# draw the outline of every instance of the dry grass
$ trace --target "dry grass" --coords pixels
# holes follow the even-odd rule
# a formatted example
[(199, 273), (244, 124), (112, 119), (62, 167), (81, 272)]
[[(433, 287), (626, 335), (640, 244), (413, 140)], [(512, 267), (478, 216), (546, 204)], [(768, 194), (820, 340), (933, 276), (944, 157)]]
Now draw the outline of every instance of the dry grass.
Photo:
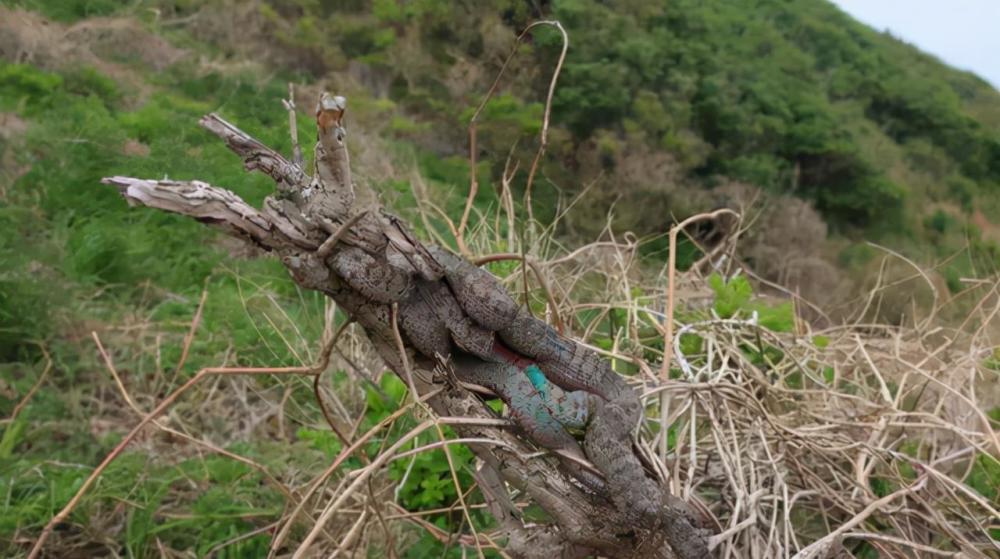
[[(573, 248), (563, 246), (555, 232), (576, 202), (572, 200), (559, 209), (555, 222), (543, 224), (519, 215), (508, 185), (520, 166), (510, 163), (501, 186), (501, 200), (489, 214), (468, 203), (458, 226), (413, 180), (419, 219), (431, 237), (491, 264), (513, 293), (526, 298), (552, 322), (607, 356), (644, 395), (648, 410), (636, 443), (652, 474), (702, 511), (716, 533), (711, 542), (720, 558), (827, 557), (863, 542), (885, 557), (990, 557), (1000, 552), (989, 531), (1000, 529), (999, 505), (973, 487), (970, 477), (979, 463), (998, 464), (1000, 440), (985, 410), (997, 403), (997, 373), (985, 366), (997, 345), (990, 337), (1000, 304), (995, 278), (974, 284), (965, 298), (980, 297), (966, 321), (953, 326), (936, 320), (946, 302), (936, 299), (923, 318), (906, 327), (852, 322), (816, 331), (800, 320), (794, 333), (777, 333), (762, 327), (751, 313), (724, 318), (713, 315), (705, 275), (710, 272), (729, 277), (748, 272), (734, 267), (739, 243), (732, 242), (688, 273), (650, 271), (641, 264), (639, 239), (607, 230), (599, 241)], [(327, 302), (322, 340), (311, 340), (273, 297), (271, 312), (260, 315), (297, 357), (298, 366), (269, 369), (232, 368), (228, 357), (180, 385), (180, 370), (199, 333), (201, 305), (182, 335), (184, 348), (178, 363), (163, 363), (158, 356), (164, 327), (142, 319), (120, 327), (111, 340), (93, 337), (108, 373), (109, 421), (136, 425), (79, 490), (79, 498), (129, 444), (159, 461), (214, 454), (249, 465), (285, 498), (283, 512), (257, 520), (255, 528), (218, 546), (209, 554), (261, 533), (272, 534), (271, 557), (305, 557), (402, 553), (414, 526), (471, 554), (503, 548), (496, 531), (477, 529), (470, 512), (483, 506), (476, 486), (463, 486), (453, 465), (450, 473), (459, 498), (446, 509), (466, 517), (461, 533), (447, 533), (424, 519), (441, 511), (408, 511), (400, 507), (398, 485), (385, 475), (385, 465), (427, 452), (443, 452), (450, 465), (449, 445), (483, 441), (447, 440), (442, 425), (472, 421), (467, 418), (436, 418), (415, 398), (362, 434), (366, 410), (362, 385), (382, 375), (382, 367), (355, 326), (337, 327), (335, 308)], [(327, 425), (344, 447), (330, 463), (265, 464), (225, 449), (231, 442), (259, 438), (290, 439), (289, 425)], [(351, 381), (331, 391), (293, 375), (318, 379), (331, 370), (348, 370)], [(113, 350), (149, 357), (128, 376), (115, 369)], [(880, 281), (856, 316), (868, 316), (897, 285)], [(49, 552), (86, 549), (95, 535), (55, 538)], [(700, 350), (682, 348), (682, 336), (699, 336)], [(437, 434), (437, 440), (417, 447), (413, 443), (421, 433)], [(76, 498), (49, 525), (54, 529), (76, 505)], [(366, 452), (370, 441), (383, 442), (377, 454)], [(317, 403), (301, 398), (313, 385)], [(182, 506), (159, 512), (165, 515), (185, 514)], [(186, 556), (181, 551), (160, 549), (162, 556)], [(358, 469), (344, 467), (352, 457), (362, 464)], [(398, 432), (404, 419), (417, 426)], [(261, 381), (236, 375), (267, 376)]]
[[(983, 353), (974, 338), (957, 332), (850, 325), (815, 333), (826, 337), (828, 345), (821, 349), (806, 335), (778, 335), (762, 330), (750, 320), (712, 319), (682, 327), (682, 332), (696, 332), (706, 340), (704, 354), (685, 357), (677, 352), (684, 380), (662, 388), (673, 394), (669, 424), (676, 425), (678, 444), (668, 462), (672, 489), (687, 497), (700, 494), (724, 531), (713, 538), (725, 557), (820, 557), (843, 540), (866, 540), (884, 556), (984, 556), (988, 549), (998, 550), (988, 530), (997, 528), (997, 507), (965, 483), (977, 456), (1000, 456), (1000, 442), (975, 392), (997, 373), (982, 370)], [(761, 366), (751, 363), (746, 353), (765, 344), (782, 352), (782, 361)]]
[[(569, 334), (595, 346), (625, 372), (647, 401), (646, 421), (639, 431), (637, 445), (652, 471), (673, 492), (695, 503), (715, 529), (712, 543), (719, 557), (832, 557), (831, 551), (863, 541), (885, 557), (986, 557), (1000, 550), (989, 532), (1000, 527), (1000, 506), (973, 488), (968, 478), (979, 461), (994, 462), (1000, 454), (1000, 440), (984, 410), (996, 403), (996, 372), (985, 367), (996, 345), (988, 336), (1000, 306), (995, 280), (974, 284), (981, 300), (964, 324), (945, 326), (930, 313), (910, 327), (849, 323), (815, 331), (800, 320), (794, 333), (778, 333), (762, 328), (751, 314), (720, 318), (706, 305), (705, 277), (697, 270), (677, 275), (675, 333), (664, 326), (668, 281), (641, 267), (638, 240), (612, 236), (569, 251), (551, 235), (557, 225), (528, 224), (520, 235), (506, 237), (492, 224), (519, 221), (511, 204), (501, 204), (495, 216), (473, 212), (466, 234), (467, 249), (490, 261), (513, 260), (502, 269), (509, 288), (561, 322)], [(400, 507), (396, 485), (384, 475), (384, 465), (425, 452), (442, 452), (449, 445), (480, 441), (446, 440), (440, 426), (470, 419), (434, 417), (420, 402), (412, 401), (364, 434), (357, 432), (366, 412), (359, 385), (382, 370), (354, 326), (335, 327), (335, 308), (327, 304), (323, 340), (309, 340), (274, 299), (271, 326), (283, 332), (288, 350), (301, 357), (299, 367), (268, 370), (210, 368), (162, 401), (153, 396), (177, 384), (177, 372), (199, 333), (201, 305), (186, 329), (181, 364), (151, 363), (156, 372), (141, 383), (120, 375), (99, 337), (93, 337), (119, 396), (140, 423), (115, 451), (133, 443), (152, 456), (200, 453), (221, 455), (253, 467), (285, 497), (285, 511), (241, 537), (272, 533), (272, 557), (310, 557), (318, 549), (336, 556), (373, 549), (393, 555), (413, 525), (472, 553), (503, 547), (496, 532), (475, 530), (470, 519), (463, 534), (446, 533), (423, 519), (434, 511), (408, 512)], [(286, 438), (288, 417), (298, 424), (329, 424), (345, 448), (330, 464), (315, 463), (297, 472), (281, 471), (223, 449), (231, 441), (263, 436)], [(331, 368), (348, 370), (357, 383), (322, 393), (321, 406), (303, 406), (309, 383), (285, 375), (319, 376)], [(160, 344), (154, 324), (124, 328), (114, 343)], [(461, 487), (453, 470), (459, 500), (449, 508), (466, 516), (480, 505), (476, 487)], [(658, 369), (664, 334), (671, 342), (671, 378), (663, 379)], [(428, 222), (442, 215), (429, 200), (418, 197)], [(680, 339), (693, 334), (701, 338), (700, 350), (683, 350)], [(388, 436), (402, 417), (418, 423), (405, 433)], [(416, 436), (435, 432), (439, 441), (412, 448)], [(740, 272), (729, 263), (715, 269), (709, 261), (708, 270), (729, 277)], [(235, 372), (273, 376), (267, 383), (233, 376)], [(381, 452), (368, 456), (365, 442), (383, 439)], [(342, 466), (353, 455), (364, 466), (350, 471)], [(491, 247), (515, 245), (510, 253), (488, 254)], [(867, 305), (877, 306), (883, 293), (874, 291)], [(609, 333), (607, 316), (623, 316)], [(733, 263), (735, 258), (716, 258), (712, 262)]]
[[(664, 295), (663, 280), (640, 270), (636, 240), (616, 241), (608, 228), (605, 240), (567, 251), (548, 234), (557, 226), (530, 225), (524, 229), (536, 234), (521, 247), (524, 261), (532, 265), (508, 276), (512, 292), (532, 282), (550, 317), (576, 317), (566, 322), (571, 334), (589, 342), (604, 315), (618, 310), (627, 313), (605, 354), (614, 361), (632, 365), (634, 383), (647, 400), (647, 418), (638, 442), (656, 475), (676, 494), (695, 501), (717, 527), (712, 546), (722, 557), (832, 557), (865, 542), (882, 557), (987, 557), (1000, 553), (996, 472), (1000, 453), (1000, 437), (986, 411), (1000, 404), (996, 369), (989, 363), (998, 344), (993, 340), (1000, 303), (996, 278), (971, 282), (970, 290), (947, 300), (929, 273), (890, 250), (885, 258), (912, 270), (898, 281), (879, 281), (854, 316), (868, 317), (888, 298), (897, 298), (900, 282), (925, 281), (934, 298), (923, 310), (914, 302), (912, 326), (852, 322), (815, 330), (800, 319), (794, 333), (777, 333), (761, 327), (754, 315), (723, 319), (704, 309), (696, 295), (676, 335), (662, 318), (663, 301), (686, 287), (689, 294), (706, 283), (698, 265)], [(675, 380), (658, 381), (648, 358), (663, 351), (639, 333), (651, 325), (672, 341)], [(495, 219), (481, 215), (468, 246), (481, 250), (501, 240), (488, 224), (501, 222), (500, 208)], [(973, 308), (960, 325), (937, 319), (948, 314), (948, 304)], [(700, 336), (702, 350), (694, 354), (683, 352), (680, 341), (684, 334)], [(731, 277), (740, 273), (731, 252), (713, 271)], [(520, 257), (514, 254), (480, 256), (480, 262)], [(668, 450), (661, 444), (668, 429), (673, 439)], [(986, 476), (973, 488), (970, 475)]]

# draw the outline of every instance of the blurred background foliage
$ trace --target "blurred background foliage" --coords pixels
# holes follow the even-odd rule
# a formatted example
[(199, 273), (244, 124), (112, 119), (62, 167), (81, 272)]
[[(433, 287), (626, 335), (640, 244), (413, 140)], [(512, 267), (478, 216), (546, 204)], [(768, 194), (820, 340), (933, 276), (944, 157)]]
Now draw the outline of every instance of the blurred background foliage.
[[(299, 86), (299, 130), (310, 131), (309, 108), (323, 86), (348, 94), (350, 138), (356, 168), (403, 216), (411, 215), (417, 182), (454, 218), (460, 214), (469, 179), (467, 126), (522, 28), (536, 19), (557, 19), (569, 32), (571, 45), (553, 102), (550, 142), (534, 192), (536, 218), (549, 222), (568, 198), (583, 196), (556, 233), (567, 245), (599, 236), (609, 220), (615, 232), (632, 231), (645, 239), (650, 267), (662, 266), (667, 225), (698, 211), (753, 202), (754, 227), (740, 249), (748, 267), (825, 305), (848, 301), (867, 285), (880, 255), (864, 241), (875, 241), (934, 268), (944, 293), (959, 293), (965, 277), (993, 272), (1000, 257), (1000, 94), (982, 80), (858, 23), (824, 0), (527, 1), (361, 0), (2, 0), (0, 15), (0, 416), (7, 417), (38, 376), (46, 352), (54, 362), (53, 390), (41, 391), (0, 440), (0, 536), (11, 540), (42, 525), (82, 480), (85, 470), (64, 464), (92, 464), (112, 447), (132, 416), (107, 409), (106, 378), (88, 333), (105, 336), (123, 370), (161, 370), (176, 362), (202, 289), (209, 293), (201, 329), (181, 378), (208, 364), (297, 365), (303, 358), (285, 336), (293, 329), (301, 343), (318, 340), (323, 314), (322, 297), (297, 290), (278, 263), (252, 254), (193, 221), (153, 211), (130, 210), (99, 178), (116, 174), (203, 180), (229, 188), (255, 205), (272, 190), (265, 177), (247, 174), (225, 147), (195, 125), (199, 115), (215, 110), (266, 143), (288, 154), (287, 117), (280, 104), (289, 81)], [(254, 514), (275, 513), (282, 500), (256, 477), (229, 462), (193, 458), (165, 467), (138, 453), (120, 462), (74, 518), (112, 516), (108, 496), (137, 503), (116, 533), (130, 556), (144, 556), (159, 537), (177, 547), (211, 546), (246, 531)], [(562, 45), (558, 31), (541, 26), (522, 47), (479, 122), (477, 209), (493, 208), (507, 157), (523, 163), (511, 186), (520, 194), (535, 150), (548, 83)], [(237, 443), (243, 453), (286, 472), (296, 461), (325, 460), (339, 450), (324, 428), (303, 420), (294, 434)], [(422, 455), (414, 465), (422, 483), (405, 488), (400, 499), (408, 508), (436, 509), (454, 501), (455, 491), (441, 456)], [(154, 521), (151, 516), (173, 483), (213, 489), (190, 497), (195, 516)], [(398, 388), (374, 385), (358, 400), (376, 421), (398, 402)], [(152, 374), (134, 388), (164, 395), (178, 380)], [(234, 556), (255, 556), (268, 539), (263, 535), (227, 549)], [(881, 318), (904, 321), (913, 294), (904, 294)], [(422, 538), (412, 556), (449, 549), (435, 539)], [(463, 519), (443, 513), (432, 519), (443, 527)], [(681, 265), (699, 256), (690, 244), (684, 244)], [(93, 422), (104, 414), (118, 422), (109, 430)], [(164, 330), (155, 340), (142, 329), (152, 323)], [(288, 447), (302, 450), (285, 464)]]

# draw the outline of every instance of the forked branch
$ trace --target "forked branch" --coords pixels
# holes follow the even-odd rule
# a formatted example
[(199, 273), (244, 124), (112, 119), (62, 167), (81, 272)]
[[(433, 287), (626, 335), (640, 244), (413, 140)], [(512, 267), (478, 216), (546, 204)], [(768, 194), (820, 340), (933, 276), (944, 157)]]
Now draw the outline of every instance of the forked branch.
[[(637, 394), (593, 351), (567, 338), (514, 303), (495, 277), (439, 247), (427, 246), (410, 234), (405, 223), (377, 207), (355, 207), (343, 127), (346, 100), (324, 94), (317, 109), (318, 137), (313, 176), (214, 113), (202, 119), (201, 125), (221, 138), (249, 170), (260, 170), (275, 180), (279, 195), (267, 199), (262, 209), (252, 207), (230, 191), (203, 183), (114, 177), (105, 179), (130, 203), (190, 216), (279, 256), (299, 286), (326, 293), (359, 324), (385, 363), (415, 391), (414, 398), (429, 394), (428, 404), (439, 417), (461, 418), (449, 422), (495, 477), (520, 488), (550, 515), (553, 523), (541, 530), (524, 526), (519, 520), (505, 519), (504, 527), (518, 556), (537, 556), (525, 542), (544, 533), (546, 544), (533, 550), (561, 548), (565, 554), (703, 559), (708, 544), (693, 515), (644, 472), (632, 445), (632, 433), (642, 412)], [(477, 396), (461, 387), (468, 383), (482, 385), (505, 400), (520, 431), (512, 431)], [(231, 372), (212, 369), (201, 372), (147, 416), (104, 463), (114, 459), (135, 432), (169, 406), (179, 393), (207, 374)], [(305, 555), (316, 533), (344, 502), (349, 492), (335, 495), (295, 556)], [(79, 496), (49, 523), (35, 552), (57, 523), (65, 520)], [(368, 465), (368, 476), (392, 458), (385, 454)], [(280, 373), (317, 374), (313, 368), (294, 368)], [(586, 429), (583, 442), (569, 434), (569, 429)], [(102, 470), (103, 464), (84, 485), (85, 490)], [(360, 476), (349, 487), (356, 487), (366, 476)], [(278, 531), (285, 538), (287, 526)]]

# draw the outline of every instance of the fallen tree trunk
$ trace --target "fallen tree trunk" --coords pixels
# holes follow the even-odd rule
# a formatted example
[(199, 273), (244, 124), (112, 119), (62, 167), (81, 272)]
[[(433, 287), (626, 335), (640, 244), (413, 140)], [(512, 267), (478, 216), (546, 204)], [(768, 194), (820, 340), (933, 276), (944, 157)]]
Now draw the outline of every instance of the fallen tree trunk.
[[(633, 433), (643, 412), (638, 394), (592, 351), (563, 336), (516, 304), (492, 276), (442, 248), (425, 245), (411, 235), (405, 224), (379, 207), (375, 197), (352, 183), (343, 127), (346, 100), (324, 94), (317, 111), (318, 140), (313, 175), (214, 114), (202, 118), (201, 125), (221, 138), (242, 159), (247, 170), (259, 170), (274, 179), (278, 191), (258, 211), (227, 190), (196, 181), (185, 182), (117, 177), (106, 178), (130, 203), (190, 216), (277, 255), (300, 286), (327, 294), (360, 325), (382, 359), (418, 396), (440, 388), (427, 402), (439, 416), (496, 419), (496, 414), (459, 381), (485, 386), (507, 402), (515, 429), (485, 422), (453, 425), (460, 437), (494, 441), (498, 444), (470, 444), (483, 466), (477, 477), (492, 512), (508, 536), (507, 552), (512, 556), (541, 557), (614, 556), (702, 559), (708, 555), (707, 537), (689, 508), (648, 475), (633, 448)], [(505, 483), (521, 489), (551, 516), (551, 525), (525, 524), (512, 503)], [(584, 430), (582, 445), (570, 431)], [(539, 457), (538, 447), (551, 452)]]

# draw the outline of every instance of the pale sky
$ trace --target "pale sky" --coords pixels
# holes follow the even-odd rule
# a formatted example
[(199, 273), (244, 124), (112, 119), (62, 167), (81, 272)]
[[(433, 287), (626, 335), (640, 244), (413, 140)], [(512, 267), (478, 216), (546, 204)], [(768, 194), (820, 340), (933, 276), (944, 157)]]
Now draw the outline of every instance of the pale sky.
[(1000, 89), (1000, 0), (833, 0), (842, 10), (879, 31), (889, 30), (892, 34), (958, 68), (973, 71)]

